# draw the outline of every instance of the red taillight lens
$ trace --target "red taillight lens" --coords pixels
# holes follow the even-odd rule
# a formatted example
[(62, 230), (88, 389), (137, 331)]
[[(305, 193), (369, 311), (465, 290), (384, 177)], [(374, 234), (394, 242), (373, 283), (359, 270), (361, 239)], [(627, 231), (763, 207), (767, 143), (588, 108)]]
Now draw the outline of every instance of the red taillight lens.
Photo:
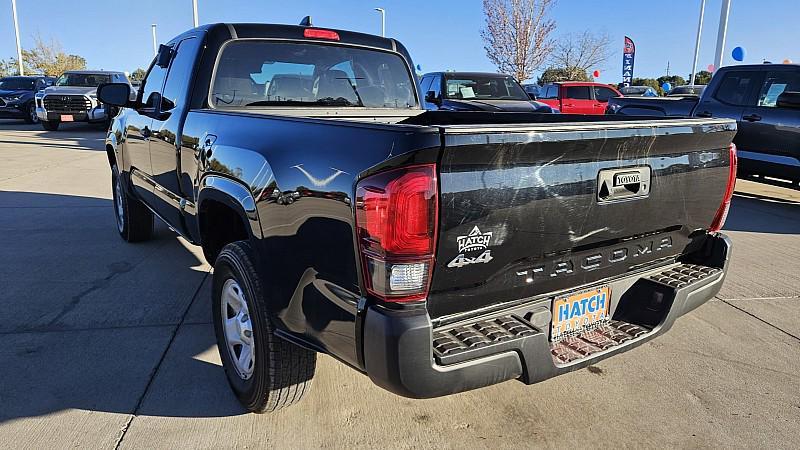
[(320, 29), (308, 28), (304, 30), (304, 37), (308, 38), (312, 38), (332, 40), (339, 41), (340, 38), (337, 32), (330, 30)]
[(427, 295), (434, 254), (438, 212), (436, 171), (435, 164), (415, 166), (392, 170), (374, 175), (359, 182), (356, 189), (356, 219), (359, 247), (364, 263), (364, 278), (369, 292), (387, 301), (402, 302), (424, 299)]
[(731, 202), (735, 187), (738, 161), (736, 147), (732, 142), (729, 149), (730, 155), (730, 164), (727, 185), (723, 200), (719, 208), (709, 229), (710, 232), (719, 232), (723, 227), (729, 211)]

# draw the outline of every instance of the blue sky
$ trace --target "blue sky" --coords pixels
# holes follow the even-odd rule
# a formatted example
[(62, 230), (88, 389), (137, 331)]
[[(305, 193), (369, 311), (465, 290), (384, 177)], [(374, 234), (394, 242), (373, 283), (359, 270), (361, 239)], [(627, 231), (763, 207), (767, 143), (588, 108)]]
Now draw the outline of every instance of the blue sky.
[[(495, 69), (486, 58), (479, 32), (483, 25), (482, 2), (478, 0), (295, 0), (291, 1), (241, 0), (199, 0), (200, 23), (235, 22), (297, 23), (305, 15), (313, 15), (315, 25), (380, 34), (380, 18), (374, 7), (384, 7), (387, 11), (387, 35), (397, 38), (406, 45), (415, 61), (425, 71), (454, 69), (461, 70), (490, 71)], [(59, 39), (66, 51), (84, 56), (90, 67), (131, 71), (148, 65), (152, 56), (151, 23), (157, 23), (159, 41), (165, 41), (192, 26), (191, 0), (137, 0), (133, 2), (90, 0), (17, 0), (23, 47), (32, 45), (34, 34)], [(620, 82), (622, 37), (627, 34), (635, 40), (637, 47), (635, 76), (656, 77), (665, 74), (668, 61), (671, 73), (686, 76), (690, 73), (700, 0), (649, 1), (617, 0), (559, 0), (551, 15), (557, 22), (556, 35), (587, 30), (608, 32), (615, 46), (611, 60), (601, 70), (600, 82)], [(734, 64), (729, 52), (737, 45), (747, 50), (745, 63), (760, 63), (764, 59), (780, 62), (787, 58), (800, 63), (800, 0), (732, 0), (725, 64)], [(721, 0), (708, 0), (698, 69), (713, 62)], [(0, 59), (15, 55), (15, 48), (10, 1), (0, 1)]]

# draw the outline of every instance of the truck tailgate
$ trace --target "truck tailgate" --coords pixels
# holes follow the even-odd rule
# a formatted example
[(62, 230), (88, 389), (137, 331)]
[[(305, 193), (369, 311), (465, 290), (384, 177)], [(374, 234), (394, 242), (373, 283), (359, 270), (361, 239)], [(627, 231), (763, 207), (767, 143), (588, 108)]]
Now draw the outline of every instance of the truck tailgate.
[(736, 131), (735, 122), (726, 120), (663, 119), (649, 121), (477, 126), (461, 125), (440, 127), (444, 144), (440, 164), (440, 213), (436, 262), (427, 306), (431, 317), (440, 319), (558, 291), (573, 289), (670, 261), (701, 246), (724, 195), (729, 172), (729, 145)]

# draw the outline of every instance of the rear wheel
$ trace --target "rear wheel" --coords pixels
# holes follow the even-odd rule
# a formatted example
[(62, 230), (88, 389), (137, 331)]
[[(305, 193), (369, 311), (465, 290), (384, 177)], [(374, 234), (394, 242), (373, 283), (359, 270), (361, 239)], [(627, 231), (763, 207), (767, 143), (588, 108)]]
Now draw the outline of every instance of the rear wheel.
[(128, 195), (122, 183), (122, 179), (115, 165), (112, 169), (112, 183), (113, 199), (116, 222), (119, 234), (126, 242), (138, 242), (147, 240), (151, 238), (153, 231), (154, 218), (152, 212), (143, 205), (139, 200)]
[(58, 130), (60, 123), (60, 121), (54, 121), (42, 120), (41, 123), (44, 129), (48, 131), (54, 131)]
[(39, 122), (39, 120), (38, 116), (36, 112), (36, 106), (34, 101), (31, 101), (28, 106), (28, 113), (24, 119), (27, 124), (34, 124)]
[(274, 411), (298, 402), (308, 389), (315, 371), (316, 353), (293, 344), (278, 337), (266, 311), (264, 287), (256, 269), (254, 251), (247, 241), (240, 241), (225, 245), (216, 260), (213, 279), (212, 304), (215, 329), (220, 354), (229, 384), (243, 406), (251, 412), (261, 413)]

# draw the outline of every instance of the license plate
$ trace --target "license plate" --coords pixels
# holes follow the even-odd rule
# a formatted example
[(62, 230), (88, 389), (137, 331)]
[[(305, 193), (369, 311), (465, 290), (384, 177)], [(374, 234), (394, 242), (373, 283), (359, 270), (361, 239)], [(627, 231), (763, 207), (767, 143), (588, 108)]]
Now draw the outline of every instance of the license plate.
[(599, 288), (569, 294), (565, 296), (556, 298), (553, 302), (552, 312), (551, 341), (557, 341), (563, 338), (601, 325), (609, 320), (608, 314), (610, 301), (610, 286), (603, 286)]
[(66, 122), (70, 122), (74, 121), (73, 115), (61, 115), (61, 121)]

